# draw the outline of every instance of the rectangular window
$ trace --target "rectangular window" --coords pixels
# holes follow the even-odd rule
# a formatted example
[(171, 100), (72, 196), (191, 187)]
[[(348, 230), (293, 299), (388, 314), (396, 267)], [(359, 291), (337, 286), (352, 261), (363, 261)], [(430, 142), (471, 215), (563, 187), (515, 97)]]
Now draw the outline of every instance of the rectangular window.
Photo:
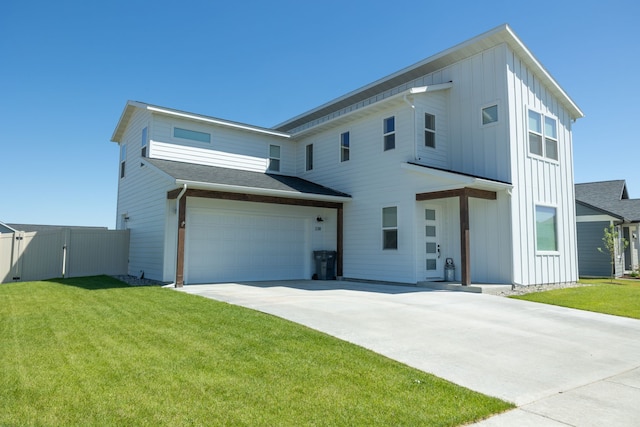
[(269, 145), (269, 158), (268, 171), (279, 172), (280, 170), (280, 146), (276, 145)]
[(389, 249), (393, 250), (398, 248), (398, 237), (397, 214), (397, 207), (387, 207), (382, 209), (382, 229), (383, 249)]
[(554, 160), (558, 160), (558, 149), (557, 126), (557, 122), (554, 118), (529, 110), (528, 113), (528, 123), (529, 149), (530, 153), (539, 156)]
[(306, 171), (309, 171), (313, 169), (313, 144), (310, 144), (306, 146)]
[(395, 117), (393, 116), (385, 119), (384, 118), (383, 125), (384, 147), (384, 151), (395, 149)]
[(120, 178), (124, 178), (125, 176), (126, 155), (126, 145), (122, 144), (124, 145), (121, 145), (120, 154)]
[(147, 152), (148, 132), (147, 127), (146, 127), (142, 129), (141, 149), (141, 156), (143, 157), (147, 157)]
[(200, 142), (211, 143), (211, 135), (208, 133), (196, 131), (175, 127), (174, 130), (173, 136), (177, 138), (186, 139)]
[(425, 126), (424, 135), (425, 138), (424, 141), (426, 147), (435, 148), (436, 146), (436, 129), (435, 116), (431, 114), (425, 113), (425, 117), (424, 128)]
[(486, 107), (482, 108), (482, 125), (487, 125), (489, 124), (498, 122), (498, 105), (493, 105)]
[(538, 251), (558, 251), (557, 242), (557, 221), (556, 219), (557, 215), (556, 208), (547, 206), (542, 206), (538, 205), (535, 207), (536, 211), (536, 247)]
[(340, 135), (340, 158), (341, 162), (349, 161), (350, 157), (350, 134), (349, 132), (345, 132)]

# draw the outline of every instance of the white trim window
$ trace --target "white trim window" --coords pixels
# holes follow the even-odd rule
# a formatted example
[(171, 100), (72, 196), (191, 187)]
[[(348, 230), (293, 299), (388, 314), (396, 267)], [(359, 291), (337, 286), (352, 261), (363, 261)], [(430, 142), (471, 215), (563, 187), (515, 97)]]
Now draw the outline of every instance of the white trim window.
[(536, 205), (535, 208), (536, 234), (536, 250), (539, 252), (558, 252), (557, 229), (557, 210), (555, 207), (542, 205)]
[(425, 113), (424, 120), (424, 143), (425, 147), (436, 148), (436, 116), (428, 113)]
[(281, 147), (278, 145), (269, 145), (268, 171), (275, 172), (280, 172), (281, 152)]
[(397, 206), (392, 206), (382, 208), (382, 250), (398, 250), (398, 229)]
[(197, 131), (192, 130), (178, 127), (174, 127), (173, 132), (173, 136), (176, 138), (185, 139), (200, 142), (207, 143), (211, 143), (211, 134), (209, 133)]
[(528, 136), (529, 150), (530, 154), (557, 161), (559, 157), (558, 152), (557, 119), (547, 116), (532, 110), (528, 110)]
[(482, 126), (487, 126), (499, 122), (499, 117), (498, 104), (496, 103), (494, 104), (488, 105), (481, 108), (481, 120)]
[(350, 157), (350, 132), (345, 132), (340, 135), (340, 161), (343, 162), (349, 161)]
[(122, 144), (120, 148), (120, 178), (124, 178), (126, 173), (126, 145)]
[(305, 170), (310, 172), (313, 168), (313, 144), (308, 144), (306, 147), (305, 166)]
[(384, 151), (395, 149), (395, 116), (391, 116), (383, 120), (383, 131), (384, 147)]
[(149, 128), (145, 127), (142, 129), (141, 146), (141, 157), (147, 157), (148, 134), (148, 129)]

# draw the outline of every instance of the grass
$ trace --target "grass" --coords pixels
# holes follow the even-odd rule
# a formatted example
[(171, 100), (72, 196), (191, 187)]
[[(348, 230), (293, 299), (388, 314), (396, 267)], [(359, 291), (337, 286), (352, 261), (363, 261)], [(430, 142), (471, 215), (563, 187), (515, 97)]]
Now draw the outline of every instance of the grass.
[(268, 426), (305, 425), (429, 425), (452, 426), (471, 422), (514, 407), (508, 403), (474, 392), (350, 344), (290, 322), (251, 310), (157, 287), (131, 287), (109, 277), (99, 277), (7, 284), (0, 286), (0, 425), (23, 426), (149, 425), (154, 426), (213, 425)]
[(583, 279), (579, 282), (592, 286), (575, 287), (516, 296), (511, 296), (514, 298), (602, 313), (640, 319), (640, 281), (632, 280), (588, 279)]

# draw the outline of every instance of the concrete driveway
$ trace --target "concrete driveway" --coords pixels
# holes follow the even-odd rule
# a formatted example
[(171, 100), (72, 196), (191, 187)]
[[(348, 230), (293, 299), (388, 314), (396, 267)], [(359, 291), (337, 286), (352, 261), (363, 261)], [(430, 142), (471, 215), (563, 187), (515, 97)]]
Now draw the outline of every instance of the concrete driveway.
[(350, 342), (471, 389), (515, 403), (518, 409), (481, 422), (481, 426), (636, 426), (640, 425), (640, 321), (482, 294), (428, 290), (421, 288), (339, 281), (286, 281), (239, 284), (187, 285), (181, 291), (254, 309), (290, 320)]

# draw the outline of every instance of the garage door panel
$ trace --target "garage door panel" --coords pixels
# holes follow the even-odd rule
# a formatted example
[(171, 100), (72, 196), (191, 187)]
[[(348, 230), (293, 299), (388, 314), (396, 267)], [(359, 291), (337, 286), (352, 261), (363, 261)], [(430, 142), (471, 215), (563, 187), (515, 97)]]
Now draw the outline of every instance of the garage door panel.
[(270, 280), (299, 279), (306, 278), (310, 253), (308, 232), (309, 228), (309, 219), (301, 217), (262, 215), (247, 212), (207, 209), (193, 209), (189, 212), (186, 251), (186, 265), (185, 278), (188, 283), (199, 283), (229, 281)]

